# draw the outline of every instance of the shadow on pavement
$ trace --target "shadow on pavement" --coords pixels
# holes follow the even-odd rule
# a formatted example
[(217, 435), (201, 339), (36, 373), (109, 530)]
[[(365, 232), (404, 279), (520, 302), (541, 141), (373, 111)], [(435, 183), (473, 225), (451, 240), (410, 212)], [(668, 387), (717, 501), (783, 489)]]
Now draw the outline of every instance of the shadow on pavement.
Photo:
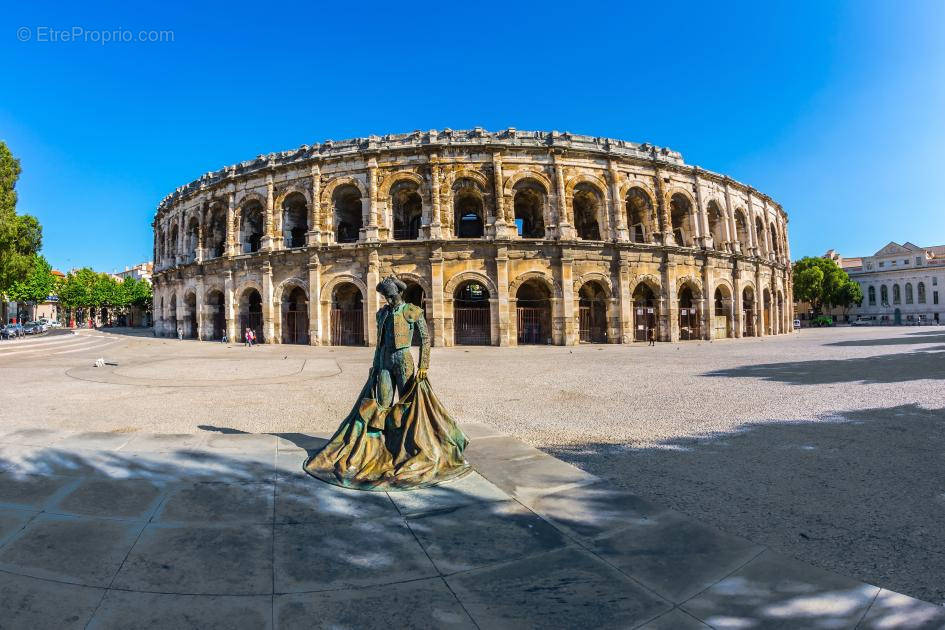
[[(904, 353), (855, 358), (789, 362), (749, 365), (713, 371), (703, 375), (709, 377), (756, 378), (798, 385), (814, 385), (861, 382), (868, 384), (875, 383), (893, 383), (924, 379), (945, 380), (945, 345), (929, 349)], [(923, 340), (912, 343), (931, 343)]]
[(666, 504), (699, 520), (817, 566), (933, 602), (945, 601), (945, 527), (945, 418), (945, 408), (925, 409), (912, 404), (882, 409), (866, 409), (815, 422), (769, 422), (746, 425), (738, 432), (669, 440), (655, 447), (641, 448), (609, 443), (582, 443), (549, 452), (646, 499)]
[(860, 339), (840, 341), (826, 344), (826, 346), (847, 347), (903, 345), (939, 343), (945, 343), (945, 332), (938, 330), (931, 331), (923, 331), (908, 333), (902, 336), (878, 338), (874, 339)]

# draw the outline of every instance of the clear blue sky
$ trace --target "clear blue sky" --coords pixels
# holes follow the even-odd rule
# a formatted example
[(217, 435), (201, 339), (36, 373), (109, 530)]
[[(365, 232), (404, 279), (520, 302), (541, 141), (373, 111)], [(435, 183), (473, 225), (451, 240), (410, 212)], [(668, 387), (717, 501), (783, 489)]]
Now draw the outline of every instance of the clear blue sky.
[[(210, 170), (266, 153), (324, 140), (434, 128), (551, 129), (649, 142), (681, 151), (686, 161), (749, 183), (780, 201), (789, 213), (792, 256), (817, 255), (832, 247), (848, 255), (870, 254), (891, 239), (929, 245), (945, 241), (945, 1), (859, 2), (621, 3), (370, 3), (218, 3), (199, 9), (188, 3), (15, 3), (5, 7), (0, 39), (5, 75), (0, 83), (0, 136), (22, 161), (19, 210), (37, 215), (44, 226), (44, 253), (57, 268), (87, 265), (108, 271), (151, 258), (150, 224), (157, 202), (170, 191)], [(173, 43), (36, 42), (40, 27), (72, 28), (173, 30)], [(18, 27), (32, 28), (32, 41), (17, 41)]]

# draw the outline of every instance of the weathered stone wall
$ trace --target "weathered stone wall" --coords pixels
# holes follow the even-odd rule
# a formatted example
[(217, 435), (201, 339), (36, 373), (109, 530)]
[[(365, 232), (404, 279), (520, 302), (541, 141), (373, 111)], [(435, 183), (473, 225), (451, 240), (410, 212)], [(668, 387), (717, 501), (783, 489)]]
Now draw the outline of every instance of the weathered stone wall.
[[(623, 344), (634, 340), (641, 304), (634, 305), (634, 289), (644, 285), (652, 291), (659, 340), (786, 333), (792, 326), (787, 215), (773, 199), (729, 178), (684, 164), (679, 153), (646, 145), (552, 132), (476, 131), (407, 134), (323, 144), (259, 158), (209, 174), (177, 190), (160, 204), (155, 219), (155, 329), (158, 334), (215, 337), (223, 327), (236, 340), (254, 290), (261, 301), (261, 330), (266, 341), (279, 343), (291, 322), (286, 297), (300, 287), (307, 301), (307, 340), (314, 344), (331, 344), (333, 296), (350, 283), (361, 291), (364, 343), (374, 343), (374, 313), (380, 305), (373, 286), (391, 272), (420, 287), (436, 345), (452, 345), (456, 340), (454, 301), (464, 282), (475, 281), (488, 291), (489, 337), (494, 345), (515, 345), (520, 338), (518, 319), (522, 304), (547, 309), (547, 339), (556, 344), (577, 344), (582, 333), (581, 287), (589, 287), (584, 312), (599, 314), (597, 340)], [(525, 285), (548, 300), (518, 302)]]

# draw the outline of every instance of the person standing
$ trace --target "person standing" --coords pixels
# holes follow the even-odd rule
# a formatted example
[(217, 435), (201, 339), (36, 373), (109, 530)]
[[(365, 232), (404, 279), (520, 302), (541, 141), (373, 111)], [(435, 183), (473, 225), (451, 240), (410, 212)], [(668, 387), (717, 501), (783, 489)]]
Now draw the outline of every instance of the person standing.
[(655, 346), (655, 328), (649, 328), (648, 331), (648, 339), (649, 341), (648, 346)]
[(179, 341), (182, 341), (183, 337), (183, 331), (181, 326), (177, 326), (177, 334)]
[(244, 332), (244, 343), (245, 347), (252, 347), (252, 330), (247, 327)]

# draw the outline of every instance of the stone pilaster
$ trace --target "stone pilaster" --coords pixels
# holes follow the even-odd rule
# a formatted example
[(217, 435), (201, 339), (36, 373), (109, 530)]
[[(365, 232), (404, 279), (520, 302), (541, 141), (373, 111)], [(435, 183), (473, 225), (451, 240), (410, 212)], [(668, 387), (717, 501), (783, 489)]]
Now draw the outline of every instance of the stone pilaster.
[(568, 249), (562, 248), (559, 271), (562, 295), (562, 303), (561, 308), (563, 321), (561, 327), (563, 338), (563, 345), (577, 345), (579, 341), (579, 331), (576, 321), (573, 268), (573, 253)]
[(660, 310), (660, 325), (661, 341), (679, 341), (678, 302), (675, 291), (676, 283), (676, 263), (671, 254), (666, 254), (662, 270), (662, 290)]
[(309, 300), (308, 304), (309, 314), (309, 345), (325, 345), (328, 341), (322, 330), (321, 307), (321, 267), (319, 258), (317, 253), (311, 252), (307, 266), (308, 270)]
[(232, 256), (240, 253), (239, 249), (238, 228), (238, 219), (236, 215), (235, 200), (235, 191), (233, 185), (231, 184), (227, 193), (227, 226), (226, 230), (227, 248), (227, 255)]
[(422, 220), (420, 238), (425, 240), (438, 239), (443, 238), (443, 233), (441, 189), (442, 169), (438, 156), (434, 154), (430, 157), (431, 179), (431, 206), (428, 211), (425, 211)]
[(608, 166), (608, 172), (610, 189), (611, 207), (611, 239), (616, 241), (625, 242), (629, 240), (629, 231), (626, 219), (626, 213), (623, 208), (619, 190), (620, 184), (620, 175), (616, 168), (615, 164), (611, 161)]
[(622, 251), (619, 255), (618, 282), (615, 292), (618, 298), (619, 314), (618, 328), (619, 342), (624, 344), (633, 342), (633, 305), (632, 296), (630, 292), (630, 264), (626, 257), (626, 253)]
[(558, 236), (562, 240), (575, 240), (577, 237), (571, 214), (571, 208), (566, 193), (566, 184), (564, 170), (558, 153), (553, 153), (554, 162), (555, 184), (557, 192)]
[(654, 160), (653, 167), (655, 172), (654, 177), (657, 200), (657, 212), (660, 219), (660, 230), (662, 235), (661, 240), (664, 245), (676, 245), (675, 237), (672, 232), (672, 225), (669, 208), (665, 196), (665, 189), (663, 181), (662, 173), (656, 160)]
[(310, 214), (308, 219), (309, 229), (306, 235), (306, 242), (309, 247), (318, 246), (321, 242), (321, 223), (322, 217), (320, 181), (320, 169), (318, 164), (313, 164), (310, 171), (311, 183), (311, 203)]
[(374, 242), (379, 240), (381, 228), (378, 223), (377, 209), (378, 203), (377, 197), (378, 193), (377, 172), (378, 170), (377, 161), (374, 157), (368, 160), (368, 170), (367, 174), (368, 182), (368, 198), (362, 202), (362, 218), (363, 226), (360, 232), (360, 237), (362, 241)]
[(432, 250), (430, 256), (430, 283), (432, 295), (427, 297), (431, 308), (431, 320), (433, 345), (440, 346), (453, 345), (453, 340), (446, 337), (445, 312), (446, 310), (444, 300), (448, 300), (452, 303), (452, 296), (444, 296), (443, 258), (442, 249), (438, 247)]
[(377, 343), (377, 328), (375, 315), (380, 307), (380, 299), (379, 295), (375, 289), (380, 280), (380, 267), (379, 258), (377, 250), (372, 248), (367, 255), (366, 267), (367, 271), (365, 279), (367, 295), (364, 300), (365, 310), (364, 315), (365, 337), (369, 346), (375, 346)]
[(263, 293), (262, 297), (263, 317), (263, 334), (265, 343), (281, 343), (281, 339), (277, 339), (275, 333), (275, 327), (274, 318), (281, 312), (274, 306), (274, 292), (272, 267), (271, 262), (267, 260), (262, 266), (262, 285)]
[(511, 324), (510, 318), (515, 314), (510, 313), (509, 286), (509, 262), (507, 245), (498, 245), (496, 249), (496, 278), (497, 292), (496, 301), (497, 309), (498, 345), (502, 346), (517, 345), (517, 338), (514, 334), (514, 328)]
[(268, 173), (266, 178), (267, 194), (263, 220), (263, 234), (260, 244), (260, 250), (267, 251), (275, 249), (280, 246), (277, 242), (277, 235), (275, 227), (275, 220), (274, 215), (276, 211), (274, 207), (274, 184), (272, 174)]

